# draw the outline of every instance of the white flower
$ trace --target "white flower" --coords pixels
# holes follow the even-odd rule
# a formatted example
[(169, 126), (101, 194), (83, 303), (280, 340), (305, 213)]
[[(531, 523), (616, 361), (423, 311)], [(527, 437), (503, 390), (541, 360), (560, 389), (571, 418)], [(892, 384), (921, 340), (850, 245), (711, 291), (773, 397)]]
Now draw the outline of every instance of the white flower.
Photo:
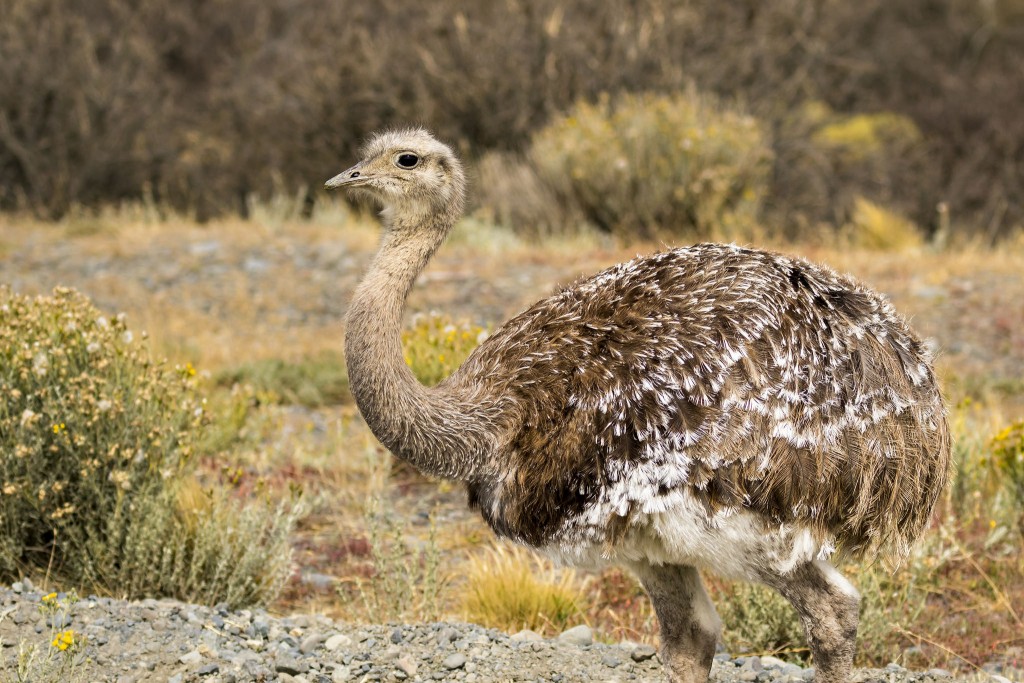
[(96, 319), (96, 323), (98, 327), (105, 329), (109, 326), (109, 321), (103, 316), (101, 316)]
[(100, 350), (101, 346), (98, 342), (94, 341), (89, 343), (86, 347), (87, 353), (95, 353)]
[(107, 399), (102, 399), (97, 403), (97, 407), (100, 412), (106, 412), (112, 408), (112, 402)]
[(41, 351), (34, 356), (33, 361), (33, 371), (37, 376), (42, 377), (46, 375), (48, 370), (49, 364), (47, 353)]
[(133, 337), (133, 333), (129, 330), (125, 330), (122, 334), (122, 339), (123, 343), (128, 344), (132, 343)]
[(481, 330), (476, 338), (477, 345), (483, 343), (489, 336), (487, 330)]
[(20, 423), (23, 428), (32, 424), (35, 420), (37, 416), (35, 412), (30, 409), (25, 409), (22, 414)]

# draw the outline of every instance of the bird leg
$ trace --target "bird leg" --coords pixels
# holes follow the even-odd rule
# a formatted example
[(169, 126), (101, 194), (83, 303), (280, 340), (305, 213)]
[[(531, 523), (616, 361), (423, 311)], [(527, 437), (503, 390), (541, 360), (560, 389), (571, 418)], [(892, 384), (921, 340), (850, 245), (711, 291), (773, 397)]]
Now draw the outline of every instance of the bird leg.
[(721, 622), (696, 569), (690, 566), (637, 563), (633, 568), (649, 596), (659, 621), (662, 646), (661, 655), (671, 683), (705, 683), (708, 679), (721, 626)]
[(823, 561), (812, 561), (789, 573), (764, 577), (767, 584), (777, 590), (793, 604), (802, 621), (816, 668), (816, 683), (845, 683), (849, 680), (855, 651), (859, 611), (860, 595), (854, 586), (832, 565)]

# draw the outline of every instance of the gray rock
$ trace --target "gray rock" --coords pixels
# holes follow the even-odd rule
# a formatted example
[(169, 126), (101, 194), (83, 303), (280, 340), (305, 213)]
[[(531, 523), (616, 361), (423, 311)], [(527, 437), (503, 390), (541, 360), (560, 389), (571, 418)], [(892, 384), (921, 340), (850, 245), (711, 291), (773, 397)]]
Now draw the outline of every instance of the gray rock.
[(579, 646), (585, 646), (593, 644), (593, 636), (592, 629), (588, 626), (584, 625), (580, 625), (571, 628), (560, 634), (558, 638), (560, 642), (566, 643)]
[(301, 660), (289, 658), (278, 659), (275, 665), (275, 670), (280, 674), (286, 674), (294, 676), (308, 672), (310, 668), (309, 664)]
[(202, 654), (197, 650), (193, 650), (181, 656), (178, 661), (183, 664), (192, 665), (200, 663), (203, 658)]
[(514, 642), (523, 642), (540, 641), (544, 638), (539, 634), (529, 629), (524, 629), (510, 636), (510, 640)]
[(326, 639), (324, 646), (329, 651), (334, 652), (340, 649), (350, 647), (352, 644), (352, 640), (349, 636), (342, 634), (335, 634)]
[(316, 632), (312, 632), (302, 639), (301, 643), (299, 645), (300, 652), (304, 654), (309, 654), (313, 652), (324, 642), (325, 638), (323, 634)]
[(446, 669), (451, 670), (459, 669), (465, 666), (467, 659), (462, 653), (455, 653), (445, 658), (443, 665)]
[(214, 674), (219, 672), (220, 666), (216, 663), (211, 663), (204, 666), (197, 670), (197, 675), (202, 676), (206, 676)]
[(651, 659), (656, 655), (656, 651), (654, 647), (646, 644), (641, 644), (634, 648), (630, 654), (631, 659), (636, 662), (642, 662)]

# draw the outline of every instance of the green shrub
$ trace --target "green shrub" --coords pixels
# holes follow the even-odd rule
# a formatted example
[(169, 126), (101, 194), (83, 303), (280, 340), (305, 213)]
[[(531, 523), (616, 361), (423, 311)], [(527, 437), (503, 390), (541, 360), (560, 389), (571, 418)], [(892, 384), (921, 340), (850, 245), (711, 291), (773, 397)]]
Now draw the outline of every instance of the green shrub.
[(337, 590), (340, 599), (348, 605), (350, 616), (369, 623), (380, 623), (400, 621), (437, 621), (441, 616), (440, 597), (447, 581), (441, 572), (440, 552), (435, 527), (431, 524), (427, 539), (419, 539), (407, 536), (407, 528), (390, 515), (379, 511), (381, 501), (375, 498), (369, 502), (366, 514), (371, 565), (367, 569), (366, 576), (357, 576), (338, 585)]
[[(823, 225), (831, 230), (855, 228), (853, 237), (869, 246), (886, 246), (893, 241), (889, 228), (896, 228), (896, 242), (920, 242), (920, 232), (910, 219), (891, 220), (904, 216), (912, 217), (921, 225), (931, 225), (936, 217), (936, 202), (922, 188), (935, 186), (935, 166), (921, 132), (910, 118), (891, 112), (844, 114), (835, 112), (824, 102), (811, 100), (796, 108), (775, 127), (776, 161), (766, 221), (790, 238), (806, 240), (819, 236)], [(886, 216), (878, 212), (884, 205)], [(883, 244), (872, 244), (880, 239)]]
[(541, 176), (576, 202), (589, 220), (602, 229), (623, 237), (652, 237), (664, 233), (689, 237), (739, 237), (750, 234), (767, 189), (772, 157), (766, 133), (753, 117), (730, 109), (710, 97), (689, 92), (670, 95), (625, 95), (615, 98), (603, 97), (596, 103), (581, 102), (533, 136), (530, 155)]
[(764, 586), (742, 582), (723, 582), (723, 587), (714, 591), (716, 600), (724, 626), (722, 638), (728, 652), (785, 653), (788, 660), (799, 655), (806, 656), (805, 635), (798, 616), (789, 602), (776, 591)]
[(215, 377), (215, 382), (221, 386), (250, 385), (263, 399), (286, 404), (299, 404), (311, 407), (340, 404), (351, 400), (343, 355), (339, 352), (324, 352), (292, 362), (280, 359), (265, 359), (245, 364), (219, 372)]
[(1020, 533), (1024, 536), (1024, 420), (1018, 420), (1000, 431), (992, 440), (993, 463), (1004, 480), (1013, 497), (1016, 508), (1018, 526)]
[(921, 233), (913, 222), (896, 212), (861, 197), (855, 197), (852, 220), (846, 227), (847, 236), (851, 244), (862, 248), (882, 250), (904, 250), (920, 247), (923, 242)]
[(434, 313), (414, 316), (408, 329), (402, 333), (402, 342), (406, 362), (411, 368), (418, 380), (428, 385), (436, 384), (456, 370), (474, 348), (488, 335), (485, 329), (465, 321), (455, 322), (450, 317)]
[[(108, 319), (73, 289), (57, 289), (51, 297), (28, 298), (0, 288), (0, 446), (0, 577), (7, 578), (35, 570), (52, 570), (69, 582), (100, 586), (130, 597), (153, 594), (236, 601), (269, 599), (289, 553), (283, 541), (295, 513), (245, 512), (218, 501), (202, 524), (188, 524), (187, 509), (178, 505), (177, 492), (194, 473), (193, 460), (204, 433), (204, 403), (195, 390), (195, 371), (190, 364), (174, 368), (152, 362), (127, 329), (123, 315)], [(149, 562), (173, 561), (188, 571), (146, 571), (137, 548), (148, 542)]]
[(95, 562), (89, 571), (102, 580), (109, 590), (133, 598), (155, 593), (201, 604), (227, 603), (233, 608), (254, 604), (267, 604), (275, 598), (289, 575), (291, 562), (290, 535), (299, 511), (299, 506), (282, 503), (275, 505), (243, 505), (217, 492), (194, 490), (197, 485), (179, 481), (176, 486), (155, 489), (116, 510), (107, 520), (104, 538), (99, 539), (89, 556)]

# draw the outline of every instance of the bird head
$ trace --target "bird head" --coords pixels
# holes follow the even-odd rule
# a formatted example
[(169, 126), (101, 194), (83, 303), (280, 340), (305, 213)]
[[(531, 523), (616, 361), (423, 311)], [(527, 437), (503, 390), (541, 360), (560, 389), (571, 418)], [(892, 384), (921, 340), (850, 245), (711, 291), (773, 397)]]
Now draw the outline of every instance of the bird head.
[(386, 214), (427, 214), (448, 211), (461, 212), (465, 180), (461, 164), (451, 149), (422, 128), (376, 133), (363, 147), (361, 161), (326, 182), (324, 188), (352, 188), (370, 196), (383, 205)]

